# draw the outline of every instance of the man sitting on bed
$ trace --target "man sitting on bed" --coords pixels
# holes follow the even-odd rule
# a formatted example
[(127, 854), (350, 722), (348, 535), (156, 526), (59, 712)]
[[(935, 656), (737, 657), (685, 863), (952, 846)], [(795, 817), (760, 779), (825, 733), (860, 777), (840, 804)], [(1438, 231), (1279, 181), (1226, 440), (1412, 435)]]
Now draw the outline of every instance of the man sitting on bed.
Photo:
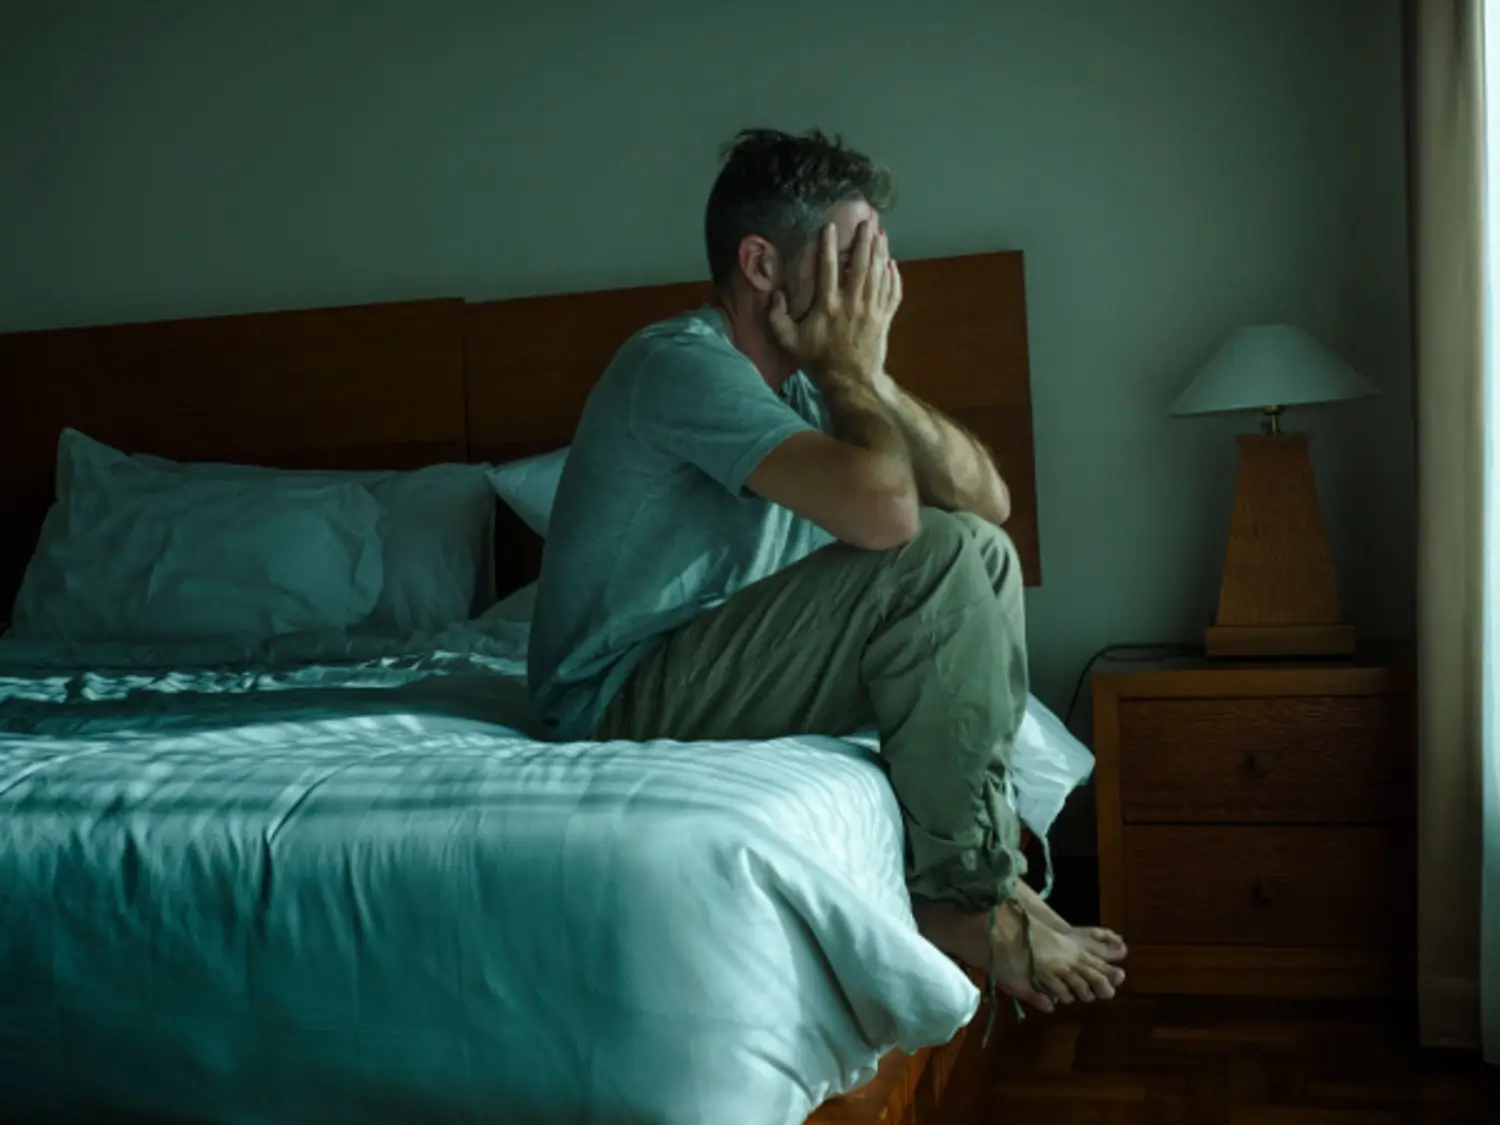
[(534, 705), (562, 739), (764, 739), (796, 733), (848, 734), (874, 727), (905, 822), (910, 893), (922, 933), (1010, 995), (1048, 1011), (1054, 1003), (1111, 997), (1122, 978), (1123, 942), (1108, 930), (1071, 928), (1024, 885), (1018, 819), (1006, 796), (1006, 767), (1028, 697), (1022, 577), (1014, 547), (1001, 528), (1009, 514), (1008, 488), (976, 438), (901, 388), (885, 367), (887, 331), (901, 300), (901, 280), (879, 220), (892, 192), (888, 175), (866, 157), (824, 137), (751, 129), (735, 139), (707, 202), (706, 239), (715, 296), (711, 304), (644, 329), (623, 345), (586, 403), (551, 515), (533, 626), (530, 677)]

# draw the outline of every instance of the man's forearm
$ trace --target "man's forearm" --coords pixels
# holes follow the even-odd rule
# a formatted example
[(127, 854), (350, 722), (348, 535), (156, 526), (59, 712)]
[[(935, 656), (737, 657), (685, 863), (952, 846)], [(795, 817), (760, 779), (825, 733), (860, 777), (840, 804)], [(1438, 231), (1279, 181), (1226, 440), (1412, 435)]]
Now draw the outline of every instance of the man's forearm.
[(915, 480), (923, 502), (942, 509), (967, 511), (1002, 526), (1010, 515), (1010, 494), (990, 454), (978, 438), (937, 410), (900, 388), (888, 375), (882, 375), (875, 385), (878, 398), (889, 406), (891, 415), (905, 439)]
[(870, 452), (878, 484), (894, 493), (909, 492), (919, 494), (920, 490), (908, 440), (892, 406), (868, 382), (852, 377), (830, 375), (821, 380), (821, 389), (835, 437)]

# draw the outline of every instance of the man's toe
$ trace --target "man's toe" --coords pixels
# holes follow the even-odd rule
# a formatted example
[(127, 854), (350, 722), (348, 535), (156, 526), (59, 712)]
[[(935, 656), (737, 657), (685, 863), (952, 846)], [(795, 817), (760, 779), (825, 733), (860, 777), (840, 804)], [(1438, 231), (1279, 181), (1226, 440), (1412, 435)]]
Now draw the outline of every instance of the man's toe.
[(1081, 976), (1089, 983), (1092, 993), (1096, 998), (1104, 1000), (1112, 999), (1115, 994), (1114, 988), (1103, 973), (1091, 968), (1085, 967), (1079, 971)]

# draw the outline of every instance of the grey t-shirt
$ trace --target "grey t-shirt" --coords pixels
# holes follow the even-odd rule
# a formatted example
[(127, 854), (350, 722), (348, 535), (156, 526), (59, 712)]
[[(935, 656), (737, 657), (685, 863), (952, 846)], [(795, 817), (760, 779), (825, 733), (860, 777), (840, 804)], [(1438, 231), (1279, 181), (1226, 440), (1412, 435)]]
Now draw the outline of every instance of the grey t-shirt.
[(745, 586), (784, 568), (832, 540), (818, 525), (746, 491), (745, 479), (767, 453), (796, 432), (828, 428), (825, 410), (813, 384), (799, 373), (776, 392), (730, 340), (719, 312), (708, 306), (649, 326), (623, 344), (586, 403), (551, 512), (531, 635), (529, 677), (533, 706), (561, 738), (586, 738), (631, 672), (664, 636)]

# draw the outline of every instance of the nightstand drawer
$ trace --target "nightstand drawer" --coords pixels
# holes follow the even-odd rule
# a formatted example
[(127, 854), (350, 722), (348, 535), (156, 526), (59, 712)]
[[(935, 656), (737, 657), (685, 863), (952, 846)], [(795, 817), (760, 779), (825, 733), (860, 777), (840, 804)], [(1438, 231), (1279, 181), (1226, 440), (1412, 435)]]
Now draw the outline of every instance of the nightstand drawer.
[(1406, 819), (1411, 806), (1410, 753), (1397, 744), (1405, 702), (1400, 696), (1359, 695), (1152, 699), (1122, 699), (1119, 708), (1122, 813), (1126, 822), (1195, 822), (1366, 823)]
[(1385, 830), (1373, 827), (1128, 826), (1124, 831), (1124, 872), (1127, 932), (1132, 943), (1366, 948), (1397, 944), (1404, 938), (1409, 919), (1405, 914), (1412, 858)]

